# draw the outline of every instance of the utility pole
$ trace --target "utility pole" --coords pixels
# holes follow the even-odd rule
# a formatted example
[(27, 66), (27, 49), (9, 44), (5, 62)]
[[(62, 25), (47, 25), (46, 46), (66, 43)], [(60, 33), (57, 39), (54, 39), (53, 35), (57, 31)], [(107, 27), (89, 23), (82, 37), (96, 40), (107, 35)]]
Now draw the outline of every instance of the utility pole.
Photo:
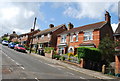
[[(30, 42), (31, 42), (30, 46), (30, 50), (29, 53), (31, 53), (33, 40), (33, 34), (31, 34), (31, 38)], [(33, 29), (34, 32), (35, 28), (37, 18), (35, 17)]]

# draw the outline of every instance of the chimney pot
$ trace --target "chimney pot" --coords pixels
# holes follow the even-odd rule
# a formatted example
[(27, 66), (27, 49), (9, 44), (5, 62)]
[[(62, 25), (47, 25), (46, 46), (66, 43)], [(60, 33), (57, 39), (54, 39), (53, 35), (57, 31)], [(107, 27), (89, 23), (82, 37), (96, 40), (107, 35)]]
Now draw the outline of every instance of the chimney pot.
[(70, 21), (68, 25), (68, 30), (72, 29), (74, 26)]
[(35, 31), (33, 30), (35, 29), (31, 29), (31, 32)]
[(50, 24), (49, 27), (52, 28), (55, 26), (52, 24)]

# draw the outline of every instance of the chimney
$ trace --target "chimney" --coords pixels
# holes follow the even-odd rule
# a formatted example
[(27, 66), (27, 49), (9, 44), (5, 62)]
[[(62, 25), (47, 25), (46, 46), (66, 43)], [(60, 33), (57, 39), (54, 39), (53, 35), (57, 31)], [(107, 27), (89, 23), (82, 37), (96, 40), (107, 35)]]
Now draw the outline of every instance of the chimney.
[(68, 30), (72, 29), (74, 26), (70, 21), (68, 25)]
[(105, 21), (108, 21), (106, 22), (111, 23), (111, 17), (108, 11), (106, 11), (105, 16)]
[(17, 32), (13, 31), (13, 35), (14, 34)]
[(35, 31), (33, 30), (35, 29), (31, 29), (31, 32)]
[(50, 24), (49, 27), (52, 28), (55, 26), (52, 24)]

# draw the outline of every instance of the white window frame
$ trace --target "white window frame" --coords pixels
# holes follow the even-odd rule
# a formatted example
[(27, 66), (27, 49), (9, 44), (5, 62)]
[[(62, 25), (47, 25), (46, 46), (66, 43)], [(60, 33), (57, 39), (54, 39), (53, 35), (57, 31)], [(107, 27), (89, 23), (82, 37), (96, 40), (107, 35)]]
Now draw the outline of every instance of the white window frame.
[(78, 33), (76, 33), (76, 41), (78, 41), (79, 40), (78, 35)]
[(74, 38), (72, 33), (70, 36), (70, 42), (73, 42), (73, 38)]
[(44, 35), (41, 35), (42, 40), (44, 37)]
[(61, 43), (65, 43), (66, 41), (66, 35), (62, 35), (61, 38), (60, 42), (61, 40)]
[[(93, 31), (85, 31), (84, 34), (84, 41), (93, 40)], [(85, 37), (86, 37), (86, 38), (85, 39)]]

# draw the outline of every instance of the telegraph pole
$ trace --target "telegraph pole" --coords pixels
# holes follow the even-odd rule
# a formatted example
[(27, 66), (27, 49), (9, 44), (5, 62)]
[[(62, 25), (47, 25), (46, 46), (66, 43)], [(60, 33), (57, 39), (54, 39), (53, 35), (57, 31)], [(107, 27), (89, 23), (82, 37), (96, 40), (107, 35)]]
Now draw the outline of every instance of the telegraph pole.
[[(30, 45), (30, 49), (29, 53), (31, 53), (33, 40), (33, 33), (31, 36), (31, 41), (30, 39), (31, 44)], [(35, 17), (33, 29), (34, 32), (35, 28), (37, 18)]]

